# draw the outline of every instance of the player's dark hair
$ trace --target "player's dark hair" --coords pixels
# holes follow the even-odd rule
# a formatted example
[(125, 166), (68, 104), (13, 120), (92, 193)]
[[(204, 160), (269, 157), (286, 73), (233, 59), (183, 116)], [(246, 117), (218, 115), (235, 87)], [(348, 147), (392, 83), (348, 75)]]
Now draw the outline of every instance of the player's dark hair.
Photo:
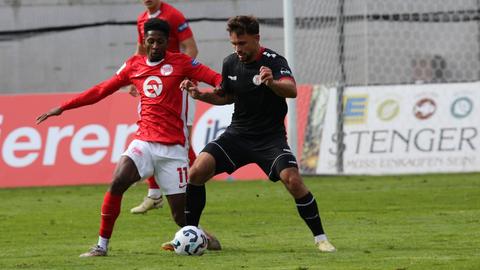
[(242, 35), (247, 34), (252, 35), (259, 34), (259, 24), (257, 19), (253, 16), (237, 16), (230, 18), (227, 23), (227, 30), (230, 34), (234, 33), (238, 35)]
[(165, 21), (157, 18), (150, 18), (144, 25), (144, 35), (146, 36), (148, 32), (154, 30), (159, 31), (164, 33), (167, 38), (169, 36), (170, 28), (169, 24)]

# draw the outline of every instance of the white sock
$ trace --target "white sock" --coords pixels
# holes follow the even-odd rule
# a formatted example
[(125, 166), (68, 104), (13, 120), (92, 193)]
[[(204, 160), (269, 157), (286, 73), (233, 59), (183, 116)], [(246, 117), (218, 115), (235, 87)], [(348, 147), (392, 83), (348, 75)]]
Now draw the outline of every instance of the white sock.
[(151, 198), (157, 199), (161, 197), (162, 195), (161, 190), (159, 189), (153, 189), (149, 188), (148, 190), (148, 194), (147, 196)]
[(109, 239), (101, 237), (100, 235), (98, 241), (97, 245), (101, 247), (102, 249), (107, 250), (108, 248)]
[(322, 234), (318, 235), (314, 237), (315, 241), (315, 243), (317, 243), (321, 241), (328, 240), (326, 235), (325, 234)]

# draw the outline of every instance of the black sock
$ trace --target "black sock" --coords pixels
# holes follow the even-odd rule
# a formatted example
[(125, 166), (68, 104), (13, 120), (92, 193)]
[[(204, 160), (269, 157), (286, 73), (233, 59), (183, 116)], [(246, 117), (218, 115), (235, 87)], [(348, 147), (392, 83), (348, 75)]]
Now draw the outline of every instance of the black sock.
[(313, 236), (318, 236), (316, 235), (324, 234), (324, 229), (323, 229), (316, 201), (312, 194), (309, 192), (308, 194), (301, 198), (295, 200), (299, 214), (303, 219), (306, 223), (312, 232)]
[(186, 225), (198, 226), (201, 214), (205, 206), (206, 200), (206, 193), (204, 185), (200, 186), (196, 186), (188, 183), (186, 190), (186, 202), (185, 209)]

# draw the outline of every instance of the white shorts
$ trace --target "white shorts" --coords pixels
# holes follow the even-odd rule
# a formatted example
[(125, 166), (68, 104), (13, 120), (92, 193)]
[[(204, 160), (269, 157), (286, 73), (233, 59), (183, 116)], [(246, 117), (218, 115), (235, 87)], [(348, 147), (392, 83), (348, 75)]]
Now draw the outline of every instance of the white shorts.
[(188, 96), (188, 104), (187, 121), (187, 126), (193, 126), (194, 119), (195, 115), (196, 107), (196, 103), (195, 99), (193, 99), (189, 94)]
[(146, 179), (153, 175), (155, 176), (155, 180), (165, 195), (182, 193), (186, 192), (187, 179), (188, 175), (188, 156), (187, 149), (181, 145), (166, 145), (159, 143), (142, 141), (142, 140), (135, 139), (130, 144), (127, 150), (122, 155), (127, 156), (133, 160), (141, 177), (141, 180)]

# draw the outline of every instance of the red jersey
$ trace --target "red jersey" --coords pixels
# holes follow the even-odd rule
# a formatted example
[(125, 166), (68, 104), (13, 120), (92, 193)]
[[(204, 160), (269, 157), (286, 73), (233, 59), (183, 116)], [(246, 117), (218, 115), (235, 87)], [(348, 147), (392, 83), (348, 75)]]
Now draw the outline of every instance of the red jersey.
[(168, 39), (168, 43), (167, 50), (174, 52), (180, 52), (180, 42), (192, 37), (194, 36), (183, 14), (178, 10), (172, 6), (166, 3), (161, 2), (160, 8), (155, 14), (150, 14), (146, 11), (140, 14), (137, 20), (138, 42), (139, 44), (143, 44), (144, 32), (144, 25), (146, 21), (151, 18), (158, 18), (167, 21), (170, 27), (170, 33)]
[(184, 54), (167, 52), (164, 59), (159, 62), (153, 63), (149, 61), (146, 56), (134, 55), (126, 61), (113, 77), (87, 90), (71, 100), (62, 104), (61, 109), (67, 110), (95, 103), (115, 92), (121, 87), (133, 84), (139, 92), (141, 105), (140, 118), (137, 122), (138, 128), (135, 138), (145, 141), (157, 142), (165, 144), (179, 144), (184, 145), (187, 137), (186, 118), (188, 110), (187, 101), (187, 92), (180, 90), (180, 84), (186, 77), (201, 81), (213, 86), (219, 86), (222, 79), (221, 75), (195, 60)]

